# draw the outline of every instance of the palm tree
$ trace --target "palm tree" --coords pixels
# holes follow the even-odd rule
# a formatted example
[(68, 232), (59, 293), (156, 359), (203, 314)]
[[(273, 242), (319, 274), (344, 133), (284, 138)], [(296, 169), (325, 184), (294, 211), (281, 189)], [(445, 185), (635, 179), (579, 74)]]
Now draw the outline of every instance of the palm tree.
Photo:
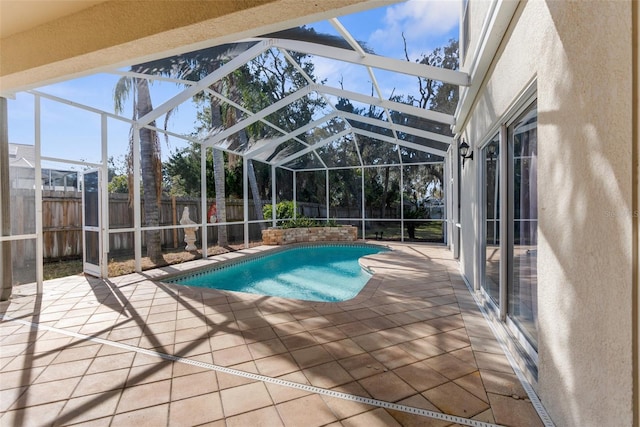
[[(145, 227), (158, 227), (160, 219), (160, 212), (159, 207), (161, 195), (162, 170), (159, 140), (156, 132), (145, 127), (139, 129), (140, 143), (140, 164), (143, 192)], [(133, 78), (124, 76), (118, 82), (114, 91), (115, 111), (121, 113), (124, 107), (124, 102), (129, 95), (133, 95), (133, 120), (137, 120), (153, 110), (150, 94), (148, 80), (143, 78)], [(164, 259), (162, 254), (160, 230), (146, 230), (145, 235), (147, 255), (154, 264), (164, 264)], [(132, 163), (133, 137), (133, 127), (130, 136), (130, 152), (128, 156), (129, 175), (130, 179), (129, 188), (131, 201), (131, 191), (133, 191), (132, 174), (133, 168), (139, 166)], [(149, 124), (155, 127), (155, 120)]]
[[(229, 45), (225, 45), (208, 48), (138, 65), (136, 68), (155, 74), (181, 78), (185, 80), (198, 81), (218, 69), (228, 58), (232, 57), (239, 51), (247, 50), (257, 42), (247, 42)], [(226, 222), (226, 201), (224, 153), (212, 146), (213, 152), (214, 182), (216, 199), (217, 217), (219, 221)], [(231, 126), (222, 115), (220, 101), (212, 96), (208, 96), (211, 112), (208, 132), (212, 134), (218, 129), (222, 129), (224, 125)], [(227, 226), (218, 226), (218, 246), (228, 246)], [(219, 81), (213, 84), (211, 89), (220, 92), (224, 86), (224, 82)], [(196, 95), (196, 98), (203, 99), (206, 95), (202, 93)], [(248, 178), (255, 181), (255, 175)], [(208, 118), (203, 118), (206, 124)]]

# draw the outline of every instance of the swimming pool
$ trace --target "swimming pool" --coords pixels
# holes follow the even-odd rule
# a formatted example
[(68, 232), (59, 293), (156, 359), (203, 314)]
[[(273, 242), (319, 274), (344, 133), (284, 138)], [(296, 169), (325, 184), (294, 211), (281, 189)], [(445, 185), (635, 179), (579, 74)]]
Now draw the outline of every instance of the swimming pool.
[(250, 293), (312, 301), (334, 302), (347, 300), (355, 297), (369, 280), (371, 274), (363, 270), (358, 262), (358, 258), (389, 250), (385, 247), (370, 245), (333, 245), (308, 245), (289, 248), (260, 257), (170, 279), (165, 282), (183, 285)]

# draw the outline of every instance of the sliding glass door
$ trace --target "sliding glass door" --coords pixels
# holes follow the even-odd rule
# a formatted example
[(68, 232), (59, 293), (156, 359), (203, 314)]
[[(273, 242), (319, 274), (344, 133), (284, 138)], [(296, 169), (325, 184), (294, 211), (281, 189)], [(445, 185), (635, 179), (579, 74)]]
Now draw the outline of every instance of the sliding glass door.
[(537, 255), (538, 233), (537, 176), (537, 106), (533, 102), (508, 128), (507, 133), (511, 151), (510, 161), (509, 218), (509, 255), (507, 293), (507, 314), (517, 333), (522, 334), (528, 343), (537, 351), (537, 320), (538, 316), (537, 297)]
[(482, 215), (483, 221), (483, 249), (485, 261), (481, 286), (496, 306), (499, 306), (499, 292), (501, 259), (500, 246), (500, 163), (499, 136), (498, 134), (482, 149), (482, 160), (484, 167), (482, 190), (483, 189)]

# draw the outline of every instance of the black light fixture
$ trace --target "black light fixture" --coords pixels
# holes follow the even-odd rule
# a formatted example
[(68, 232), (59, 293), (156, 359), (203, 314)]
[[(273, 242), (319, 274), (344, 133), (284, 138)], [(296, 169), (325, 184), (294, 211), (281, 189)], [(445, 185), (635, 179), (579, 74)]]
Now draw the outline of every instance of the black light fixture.
[(472, 149), (470, 152), (470, 146), (466, 143), (467, 142), (463, 139), (459, 145), (459, 154), (462, 159), (462, 165), (464, 166), (465, 159), (469, 159), (473, 160), (473, 153)]

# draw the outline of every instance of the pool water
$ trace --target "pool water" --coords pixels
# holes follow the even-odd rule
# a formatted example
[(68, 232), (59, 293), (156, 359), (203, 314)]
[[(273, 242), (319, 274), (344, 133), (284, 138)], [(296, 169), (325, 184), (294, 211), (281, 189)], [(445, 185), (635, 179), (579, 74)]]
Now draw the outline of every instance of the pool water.
[(334, 302), (347, 300), (356, 296), (372, 276), (360, 267), (358, 258), (388, 250), (382, 247), (369, 245), (314, 245), (287, 249), (266, 256), (187, 276), (175, 278), (167, 281), (177, 284), (290, 298), (311, 301)]

